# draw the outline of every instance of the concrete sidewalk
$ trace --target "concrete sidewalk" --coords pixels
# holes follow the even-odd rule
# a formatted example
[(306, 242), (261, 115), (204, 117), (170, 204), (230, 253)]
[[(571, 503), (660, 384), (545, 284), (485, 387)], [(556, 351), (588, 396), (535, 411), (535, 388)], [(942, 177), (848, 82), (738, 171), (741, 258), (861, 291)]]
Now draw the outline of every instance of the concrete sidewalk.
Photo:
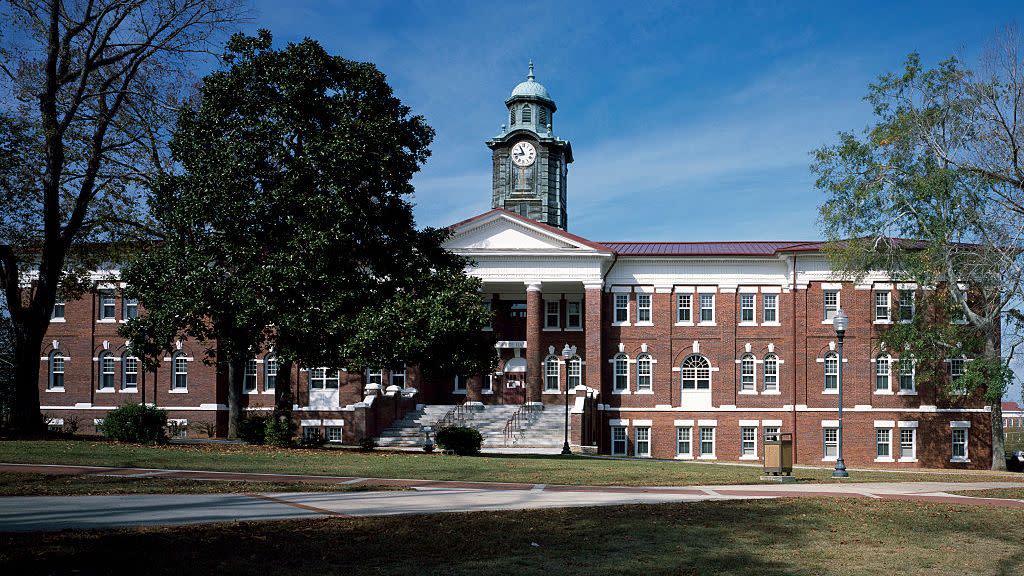
[[(1024, 500), (977, 498), (953, 495), (946, 492), (1000, 488), (1024, 488), (1024, 482), (916, 482), (646, 487), (624, 486), (585, 486), (361, 478), (126, 468), (0, 464), (0, 471), (87, 474), (132, 478), (149, 477), (207, 480), (250, 480), (295, 482), (296, 493), (239, 494), (0, 497), (0, 531), (43, 531), (77, 529), (324, 517), (374, 516), (404, 514), (509, 510), (653, 503), (793, 497), (844, 497), (894, 499), (955, 504), (997, 506), (1024, 509)], [(412, 491), (358, 492), (340, 493), (300, 491), (303, 482), (405, 486)]]

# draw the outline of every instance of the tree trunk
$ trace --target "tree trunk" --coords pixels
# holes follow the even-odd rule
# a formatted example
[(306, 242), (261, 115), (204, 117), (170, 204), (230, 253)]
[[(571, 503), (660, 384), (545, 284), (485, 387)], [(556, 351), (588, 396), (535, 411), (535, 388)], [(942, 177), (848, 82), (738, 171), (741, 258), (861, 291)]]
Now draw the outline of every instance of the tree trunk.
[(242, 382), (244, 375), (245, 365), (245, 359), (241, 357), (228, 356), (227, 361), (228, 368), (227, 389), (227, 393), (229, 413), (228, 424), (228, 438), (233, 439), (237, 438), (243, 416), (241, 404), (242, 392)]
[(36, 330), (29, 328), (17, 332), (15, 338), (15, 394), (12, 418), (12, 431), (16, 436), (27, 437), (41, 436), (45, 430), (40, 410), (39, 390), (40, 356), (43, 334)]
[[(1005, 442), (1001, 406), (1004, 385), (1001, 371), (998, 375), (1000, 381), (992, 384), (998, 387), (987, 392), (986, 399), (992, 402), (991, 411), (992, 459), (991, 470), (1006, 471), (1005, 448)], [(999, 333), (993, 330), (986, 335), (985, 342), (985, 355), (992, 366), (998, 367), (1002, 366), (1002, 359), (999, 350)], [(998, 394), (992, 393), (998, 390)]]
[(293, 401), (292, 380), (291, 380), (293, 365), (291, 361), (284, 360), (278, 363), (278, 375), (275, 390), (275, 404), (274, 417), (279, 423), (281, 430), (291, 430), (291, 426), (293, 415), (292, 408), (294, 403)]

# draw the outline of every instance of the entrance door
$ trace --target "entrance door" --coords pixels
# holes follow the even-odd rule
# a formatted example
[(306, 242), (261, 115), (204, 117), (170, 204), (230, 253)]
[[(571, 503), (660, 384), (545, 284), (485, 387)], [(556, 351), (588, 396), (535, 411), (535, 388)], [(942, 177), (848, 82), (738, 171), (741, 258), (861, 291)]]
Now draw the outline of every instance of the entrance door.
[(508, 404), (520, 404), (524, 403), (526, 399), (525, 378), (525, 373), (506, 373), (504, 386), (502, 391), (503, 403)]

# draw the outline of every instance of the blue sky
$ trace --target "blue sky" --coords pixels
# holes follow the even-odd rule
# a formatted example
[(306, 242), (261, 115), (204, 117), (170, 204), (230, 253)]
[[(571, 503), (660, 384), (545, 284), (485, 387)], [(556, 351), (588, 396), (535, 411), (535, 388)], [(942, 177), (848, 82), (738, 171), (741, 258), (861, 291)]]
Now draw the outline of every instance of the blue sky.
[(569, 230), (596, 240), (818, 239), (817, 206), (821, 199), (808, 168), (810, 150), (832, 141), (837, 131), (863, 128), (872, 117), (863, 99), (867, 84), (883, 72), (899, 69), (907, 53), (918, 50), (929, 64), (954, 54), (971, 61), (1001, 27), (1020, 22), (1024, 6), (1019, 2), (788, 2), (439, 2), (257, 1), (254, 27), (268, 27), (282, 43), (310, 35), (330, 51), (351, 59), (374, 62), (388, 77), (400, 98), (437, 130), (432, 158), (416, 178), (416, 217), (421, 225), (443, 226), (490, 209), (490, 152), (482, 142), (497, 133), (506, 116), (503, 100), (526, 73), (527, 60), (534, 59), (538, 81), (546, 85), (559, 107), (554, 119), (555, 134), (572, 142), (575, 156), (568, 182)]

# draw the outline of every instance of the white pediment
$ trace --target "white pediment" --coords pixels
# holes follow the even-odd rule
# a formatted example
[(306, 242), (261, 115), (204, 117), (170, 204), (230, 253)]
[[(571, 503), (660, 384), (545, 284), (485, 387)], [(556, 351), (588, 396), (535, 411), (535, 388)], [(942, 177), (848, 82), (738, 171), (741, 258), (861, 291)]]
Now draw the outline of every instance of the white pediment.
[(446, 243), (446, 248), (453, 251), (552, 251), (594, 252), (594, 248), (539, 226), (532, 226), (528, 223), (520, 221), (504, 213), (497, 213), (477, 221), (469, 221), (454, 228), (452, 235)]

